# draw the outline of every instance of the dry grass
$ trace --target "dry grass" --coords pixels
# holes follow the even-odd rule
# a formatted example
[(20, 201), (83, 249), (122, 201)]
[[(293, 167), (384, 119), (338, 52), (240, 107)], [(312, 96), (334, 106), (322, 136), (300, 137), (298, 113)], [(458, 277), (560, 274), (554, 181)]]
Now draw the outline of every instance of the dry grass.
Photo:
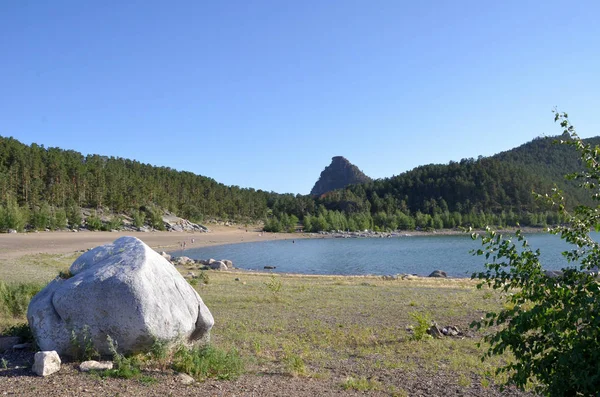
[[(450, 379), (458, 387), (470, 387), (474, 383), (486, 388), (499, 379), (487, 375), (504, 357), (482, 363), (480, 359), (482, 351), (475, 347), (481, 336), (469, 330), (468, 325), (488, 311), (498, 309), (502, 303), (501, 296), (489, 290), (476, 290), (474, 281), (463, 279), (450, 280), (419, 278), (404, 280), (385, 280), (380, 277), (360, 277), (277, 275), (241, 272), (210, 272), (210, 283), (195, 285), (216, 320), (211, 337), (214, 346), (225, 351), (236, 349), (243, 356), (249, 374), (273, 374), (335, 381), (337, 385), (353, 389), (381, 390), (394, 395), (403, 395), (403, 379), (428, 373)], [(8, 264), (0, 264), (2, 277), (9, 275), (8, 282), (48, 281), (75, 260), (75, 255), (32, 255)], [(414, 340), (406, 327), (417, 325), (411, 313), (427, 315), (441, 326), (453, 325), (466, 332), (468, 337)], [(13, 323), (25, 319), (11, 319)]]
[[(354, 379), (369, 378), (382, 372), (449, 371), (464, 382), (473, 376), (483, 379), (486, 372), (493, 370), (494, 362), (480, 363), (481, 351), (475, 346), (480, 336), (469, 331), (470, 322), (500, 305), (499, 295), (475, 289), (475, 283), (470, 280), (441, 280), (437, 279), (387, 280), (377, 277), (342, 277), (283, 275), (275, 277), (281, 282), (281, 289), (275, 294), (269, 288), (270, 276), (265, 274), (211, 272), (211, 284), (197, 288), (217, 321), (212, 336), (214, 343), (223, 348), (235, 347), (252, 362), (251, 371), (288, 374), (292, 376), (323, 377), (350, 376)], [(420, 340), (412, 340), (406, 326), (416, 325), (411, 313), (427, 313), (440, 326), (453, 325), (468, 332), (470, 337)]]
[(73, 262), (80, 254), (78, 253), (73, 253), (69, 254), (36, 254), (7, 259), (0, 263), (0, 279), (8, 283), (21, 283), (25, 282), (38, 283), (47, 283), (56, 277), (60, 271), (66, 271)]

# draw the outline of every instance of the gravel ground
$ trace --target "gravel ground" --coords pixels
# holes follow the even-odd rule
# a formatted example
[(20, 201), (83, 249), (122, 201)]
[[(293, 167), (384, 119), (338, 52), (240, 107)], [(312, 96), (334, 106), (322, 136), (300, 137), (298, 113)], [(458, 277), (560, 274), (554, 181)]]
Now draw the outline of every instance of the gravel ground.
[(400, 370), (390, 370), (379, 372), (373, 379), (395, 387), (385, 390), (372, 390), (365, 392), (342, 389), (341, 384), (346, 377), (340, 373), (334, 373), (329, 379), (316, 379), (297, 377), (275, 373), (246, 374), (233, 381), (223, 381), (211, 380), (185, 385), (174, 371), (145, 371), (143, 381), (133, 379), (129, 380), (106, 378), (79, 372), (75, 363), (64, 363), (59, 372), (44, 378), (32, 373), (29, 366), (33, 359), (33, 352), (5, 352), (0, 358), (8, 361), (8, 368), (0, 370), (0, 396), (46, 396), (50, 397), (67, 396), (222, 396), (329, 396), (333, 395), (416, 396), (525, 396), (529, 394), (507, 389), (502, 394), (497, 388), (483, 387), (478, 379), (472, 379), (469, 385), (461, 384), (451, 375), (444, 373), (406, 373)]

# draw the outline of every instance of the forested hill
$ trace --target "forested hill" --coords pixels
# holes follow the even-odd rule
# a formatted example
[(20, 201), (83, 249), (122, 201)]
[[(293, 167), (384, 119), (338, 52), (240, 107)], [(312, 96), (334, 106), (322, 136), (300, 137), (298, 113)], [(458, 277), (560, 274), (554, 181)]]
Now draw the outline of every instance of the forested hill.
[(0, 205), (15, 204), (32, 212), (47, 205), (51, 208), (107, 208), (116, 213), (127, 213), (131, 210), (151, 206), (172, 211), (187, 219), (200, 220), (204, 215), (231, 219), (263, 219), (267, 213), (268, 203), (281, 195), (257, 190), (223, 185), (210, 178), (163, 167), (157, 167), (132, 160), (96, 155), (83, 156), (80, 152), (55, 148), (45, 148), (36, 144), (28, 146), (12, 138), (0, 137)]
[[(165, 167), (157, 167), (132, 160), (96, 155), (84, 156), (76, 151), (42, 147), (36, 144), (25, 145), (14, 139), (0, 137), (0, 231), (12, 228), (49, 228), (80, 227), (81, 208), (102, 209), (118, 216), (125, 214), (135, 217), (144, 212), (146, 219), (160, 219), (163, 210), (168, 210), (184, 218), (197, 222), (210, 217), (236, 221), (265, 220), (267, 230), (294, 230), (300, 222), (306, 230), (348, 229), (352, 230), (379, 229), (449, 228), (458, 226), (511, 225), (515, 224), (541, 226), (562, 221), (557, 214), (535, 200), (531, 191), (546, 193), (556, 184), (565, 192), (568, 207), (584, 202), (585, 198), (574, 182), (565, 180), (563, 176), (583, 168), (574, 147), (552, 144), (553, 138), (539, 138), (512, 150), (489, 157), (421, 166), (397, 176), (354, 185), (316, 197), (277, 193), (221, 184), (210, 178)], [(600, 143), (600, 137), (588, 140), (595, 144)]]
[[(572, 146), (553, 144), (558, 137), (546, 137), (536, 139), (512, 150), (489, 157), (474, 159), (465, 159), (447, 164), (433, 164), (421, 166), (397, 176), (377, 180), (371, 183), (355, 185), (329, 193), (318, 202), (330, 211), (339, 211), (349, 217), (357, 213), (370, 213), (376, 223), (387, 229), (404, 224), (409, 228), (413, 225), (420, 227), (453, 227), (459, 225), (481, 226), (486, 224), (511, 225), (518, 223), (525, 225), (541, 226), (559, 221), (556, 214), (533, 197), (532, 192), (549, 193), (555, 184), (564, 191), (568, 206), (572, 207), (587, 200), (574, 181), (566, 181), (564, 175), (583, 169), (578, 154)], [(594, 144), (600, 143), (600, 137), (587, 140)]]

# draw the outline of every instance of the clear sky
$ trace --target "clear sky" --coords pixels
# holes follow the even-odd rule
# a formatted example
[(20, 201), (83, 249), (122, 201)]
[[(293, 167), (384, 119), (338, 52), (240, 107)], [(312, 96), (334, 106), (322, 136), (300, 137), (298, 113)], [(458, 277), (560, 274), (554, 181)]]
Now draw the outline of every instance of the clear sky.
[(412, 1), (390, 0), (154, 1), (8, 0), (0, 2), (0, 135), (13, 137), (25, 143), (128, 158), (208, 176), (226, 184), (272, 191), (307, 194), (332, 156), (343, 155), (373, 178), (393, 176), (420, 165), (494, 154), (514, 147), (541, 135), (557, 135), (561, 131), (552, 121), (552, 108), (568, 111), (581, 137), (600, 135), (600, 1)]

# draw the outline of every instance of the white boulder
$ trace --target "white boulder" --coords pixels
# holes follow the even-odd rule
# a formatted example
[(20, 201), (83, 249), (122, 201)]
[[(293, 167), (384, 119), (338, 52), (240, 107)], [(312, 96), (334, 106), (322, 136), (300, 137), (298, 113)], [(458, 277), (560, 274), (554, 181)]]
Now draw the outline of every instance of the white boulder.
[(228, 268), (226, 264), (222, 261), (212, 261), (214, 262), (210, 262), (209, 267), (214, 270), (228, 270)]
[(198, 294), (168, 261), (137, 238), (131, 237), (122, 237), (110, 244), (97, 247), (81, 255), (70, 267), (71, 279), (55, 279), (31, 300), (27, 315), (28, 320), (39, 347), (43, 350), (55, 350), (60, 354), (73, 355), (71, 337), (73, 333), (82, 340), (84, 336), (91, 341), (98, 352), (103, 355), (110, 355), (107, 336), (117, 343), (118, 351), (122, 353), (134, 353), (147, 351), (157, 340), (172, 346), (181, 342), (190, 344), (199, 341), (207, 341), (214, 322), (212, 315)]
[(47, 376), (59, 371), (61, 366), (61, 361), (59, 356), (56, 351), (41, 351), (34, 354), (34, 363), (32, 367), (32, 371), (36, 374), (40, 376)]

